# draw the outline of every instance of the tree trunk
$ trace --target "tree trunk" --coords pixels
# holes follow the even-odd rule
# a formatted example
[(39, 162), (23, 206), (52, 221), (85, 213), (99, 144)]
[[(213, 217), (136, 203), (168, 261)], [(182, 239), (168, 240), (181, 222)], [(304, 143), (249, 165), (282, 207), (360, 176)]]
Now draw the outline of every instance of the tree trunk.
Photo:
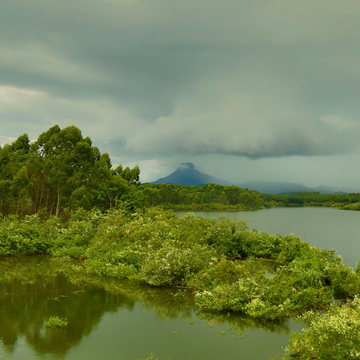
[(57, 197), (56, 212), (56, 217), (58, 217), (59, 212), (60, 196), (60, 185), (58, 185), (57, 193)]

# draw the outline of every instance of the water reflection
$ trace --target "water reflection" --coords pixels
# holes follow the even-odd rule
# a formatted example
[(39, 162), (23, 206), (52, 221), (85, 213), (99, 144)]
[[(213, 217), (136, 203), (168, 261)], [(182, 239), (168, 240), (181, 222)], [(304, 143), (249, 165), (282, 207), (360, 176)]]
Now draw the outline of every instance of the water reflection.
[[(198, 311), (194, 304), (192, 294), (182, 289), (164, 288), (156, 288), (127, 281), (89, 275), (78, 270), (76, 262), (61, 260), (44, 256), (27, 256), (25, 257), (8, 257), (0, 258), (0, 339), (4, 349), (11, 355), (20, 339), (24, 339), (37, 355), (51, 354), (63, 358), (70, 349), (79, 344), (81, 340), (95, 330), (105, 313), (112, 313), (117, 312), (121, 309), (126, 309), (131, 312), (140, 308), (155, 313), (158, 320), (192, 319), (196, 317), (199, 321), (210, 322), (214, 324), (223, 324), (242, 331), (249, 329), (262, 329), (280, 334), (289, 333), (288, 323), (278, 323), (257, 321), (251, 318), (237, 315), (207, 313)], [(45, 328), (44, 321), (55, 315), (68, 319), (69, 325), (65, 330), (53, 330)]]

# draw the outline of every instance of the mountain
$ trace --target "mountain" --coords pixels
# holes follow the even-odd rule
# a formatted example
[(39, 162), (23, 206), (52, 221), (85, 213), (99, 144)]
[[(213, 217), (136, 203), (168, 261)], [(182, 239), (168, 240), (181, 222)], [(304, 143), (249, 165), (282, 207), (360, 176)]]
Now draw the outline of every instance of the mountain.
[(183, 185), (198, 186), (202, 186), (208, 183), (211, 183), (228, 186), (233, 184), (224, 180), (218, 179), (214, 177), (196, 170), (194, 164), (190, 162), (186, 163), (182, 163), (180, 167), (178, 168), (172, 173), (166, 177), (159, 179), (151, 183), (156, 184), (174, 184)]
[(348, 189), (341, 189), (324, 186), (313, 188), (300, 184), (285, 182), (254, 181), (245, 182), (240, 184), (232, 183), (225, 180), (219, 179), (199, 171), (195, 167), (193, 163), (189, 162), (183, 164), (172, 173), (166, 177), (157, 180), (151, 183), (154, 184), (172, 184), (196, 186), (202, 186), (206, 184), (211, 183), (227, 186), (235, 185), (241, 188), (247, 188), (250, 190), (254, 190), (262, 193), (275, 194), (296, 194), (298, 191), (303, 192), (318, 192), (321, 194), (334, 194), (345, 193), (341, 191), (352, 192), (356, 192)]

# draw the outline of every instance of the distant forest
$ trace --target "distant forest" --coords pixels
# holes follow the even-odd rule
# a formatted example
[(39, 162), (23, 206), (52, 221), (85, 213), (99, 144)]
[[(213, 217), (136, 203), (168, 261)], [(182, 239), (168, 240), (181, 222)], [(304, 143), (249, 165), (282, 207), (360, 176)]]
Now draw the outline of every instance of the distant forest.
[(214, 210), (227, 211), (252, 210), (276, 207), (289, 207), (316, 206), (335, 207), (341, 209), (360, 210), (360, 193), (335, 195), (333, 194), (320, 194), (317, 192), (299, 192), (293, 195), (279, 195), (265, 194), (255, 191), (246, 189), (242, 189), (235, 186), (225, 186), (214, 184), (208, 184), (202, 187), (181, 185), (159, 184), (141, 184), (140, 186), (148, 205), (153, 206), (161, 205), (165, 208), (169, 208), (177, 210), (190, 210), (194, 211), (199, 210), (209, 211)]
[(230, 210), (230, 211), (268, 208), (277, 206), (276, 202), (274, 202), (269, 194), (262, 194), (256, 191), (246, 189), (242, 189), (235, 186), (225, 186), (214, 184), (208, 184), (201, 187), (194, 186), (163, 184), (143, 184), (139, 188), (142, 190), (148, 206), (161, 206), (168, 208), (179, 210), (190, 210), (194, 211), (199, 210)]
[(196, 211), (197, 210), (212, 211), (216, 210), (225, 211), (252, 210), (281, 206), (285, 207), (304, 206), (329, 206), (351, 210), (360, 210), (360, 194), (334, 195), (326, 195), (313, 192), (304, 192), (293, 195), (272, 195), (233, 186), (225, 186), (214, 184), (208, 184), (202, 187), (164, 184), (140, 184), (140, 170), (137, 165), (132, 169), (120, 165), (113, 169), (110, 157), (107, 153), (101, 154), (98, 148), (92, 145), (90, 137), (83, 138), (80, 130), (74, 126), (67, 127), (61, 130), (57, 125), (40, 135), (36, 141), (31, 143), (27, 134), (23, 134), (15, 141), (0, 148), (0, 214), (5, 215), (15, 214), (21, 217), (36, 213), (45, 217), (52, 215), (67, 217), (78, 208), (89, 210), (95, 207), (102, 211), (110, 211), (115, 208), (129, 209), (160, 206), (167, 209)]

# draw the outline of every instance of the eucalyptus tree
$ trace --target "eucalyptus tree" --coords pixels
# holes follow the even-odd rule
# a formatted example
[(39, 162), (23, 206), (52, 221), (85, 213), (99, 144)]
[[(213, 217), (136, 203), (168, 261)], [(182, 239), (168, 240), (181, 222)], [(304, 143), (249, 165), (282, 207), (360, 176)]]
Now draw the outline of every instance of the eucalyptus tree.
[[(56, 198), (55, 213), (58, 216), (61, 202), (65, 205), (69, 205), (66, 199), (70, 200), (73, 192), (84, 186), (86, 188), (88, 184), (93, 184), (92, 177), (94, 173), (95, 164), (100, 161), (101, 157), (98, 149), (92, 146), (92, 143), (89, 137), (83, 138), (80, 130), (74, 126), (70, 126), (61, 130), (57, 125), (40, 135), (36, 143), (39, 155), (44, 159), (46, 172), (49, 178), (49, 186)], [(83, 191), (81, 197), (87, 196), (87, 192)], [(67, 197), (62, 201), (63, 194)]]
[(90, 137), (83, 137), (81, 132), (76, 126), (70, 126), (63, 129), (56, 125), (41, 134), (35, 142), (31, 143), (27, 134), (22, 135), (10, 145), (6, 145), (0, 148), (0, 212), (4, 214), (16, 213), (22, 216), (46, 209), (47, 213), (58, 216), (62, 210), (67, 209), (72, 210), (78, 207), (89, 209), (98, 205), (105, 210), (117, 205), (118, 200), (130, 191), (130, 187), (139, 184), (140, 168), (136, 165), (132, 170), (127, 166), (124, 170), (120, 164), (117, 168), (112, 169), (111, 159), (107, 153), (101, 154), (98, 148), (92, 145)]

